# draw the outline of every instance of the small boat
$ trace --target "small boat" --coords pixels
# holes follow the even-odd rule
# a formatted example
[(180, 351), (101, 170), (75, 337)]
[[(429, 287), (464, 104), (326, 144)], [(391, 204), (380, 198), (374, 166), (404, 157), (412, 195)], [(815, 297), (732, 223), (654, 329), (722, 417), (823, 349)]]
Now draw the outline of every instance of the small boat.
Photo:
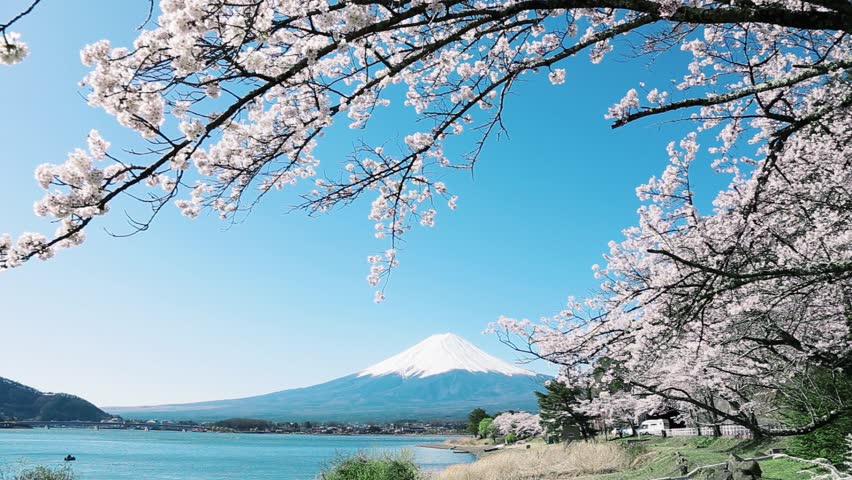
[(77, 458), (69, 454), (68, 456), (67, 454), (65, 458), (64, 456), (64, 461), (75, 461), (76, 459)]

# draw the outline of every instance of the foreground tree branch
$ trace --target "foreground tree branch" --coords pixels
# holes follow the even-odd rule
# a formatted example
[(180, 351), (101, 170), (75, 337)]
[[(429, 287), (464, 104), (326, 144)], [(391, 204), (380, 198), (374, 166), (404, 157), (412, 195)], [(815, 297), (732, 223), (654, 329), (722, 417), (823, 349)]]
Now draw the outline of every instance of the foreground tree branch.
[(20, 34), (10, 31), (10, 28), (20, 20), (33, 12), (35, 8), (42, 0), (34, 0), (26, 8), (9, 20), (4, 23), (0, 23), (0, 65), (13, 65), (19, 62), (28, 55), (29, 50), (26, 44), (20, 40)]
[[(46, 192), (34, 211), (60, 224), (52, 236), (30, 233), (0, 236), (0, 270), (13, 268), (83, 242), (85, 233), (122, 195), (137, 199), (150, 209), (152, 220), (131, 222), (132, 233), (145, 230), (163, 207), (172, 202), (189, 218), (207, 211), (234, 222), (274, 190), (291, 190), (299, 208), (312, 214), (330, 211), (367, 194), (373, 199), (369, 216), (385, 251), (368, 257), (376, 302), (385, 298), (381, 284), (398, 264), (397, 242), (415, 225), (433, 227), (441, 204), (452, 210), (458, 202), (442, 173), (474, 167), (493, 133), (502, 131), (505, 100), (521, 75), (543, 74), (556, 89), (563, 84), (574, 59), (584, 53), (596, 64), (616, 49), (640, 61), (678, 47), (689, 56), (668, 89), (638, 84), (606, 112), (615, 128), (645, 117), (694, 121), (694, 131), (668, 146), (669, 167), (639, 188), (639, 222), (611, 245), (604, 267), (595, 267), (601, 290), (587, 299), (571, 299), (564, 310), (539, 322), (503, 318), (498, 329), (524, 339), (530, 353), (563, 366), (563, 381), (600, 394), (582, 406), (584, 412), (626, 412), (676, 406), (697, 421), (728, 419), (761, 431), (756, 418), (777, 415), (784, 382), (818, 368), (833, 371), (852, 366), (852, 287), (849, 267), (852, 263), (852, 83), (852, 20), (848, 3), (835, 0), (759, 0), (744, 2), (681, 0), (448, 0), (441, 2), (370, 0), (199, 0), (190, 2), (162, 1), (155, 28), (141, 31), (131, 47), (114, 47), (107, 39), (85, 47), (80, 56), (92, 69), (85, 79), (90, 106), (100, 108), (150, 143), (147, 154), (112, 156), (109, 142), (92, 130), (85, 150), (74, 150), (64, 163), (40, 165), (35, 177)], [(363, 143), (340, 168), (321, 178), (314, 150), (332, 124), (345, 118), (353, 129), (368, 128), (394, 100), (413, 110), (418, 122), (406, 127), (402, 147)], [(699, 209), (690, 170), (697, 160), (708, 161), (727, 186), (716, 195), (711, 208)], [(842, 400), (828, 397), (809, 428), (819, 428), (823, 410), (846, 411)], [(473, 145), (467, 155), (448, 155), (444, 149), (453, 138)]]

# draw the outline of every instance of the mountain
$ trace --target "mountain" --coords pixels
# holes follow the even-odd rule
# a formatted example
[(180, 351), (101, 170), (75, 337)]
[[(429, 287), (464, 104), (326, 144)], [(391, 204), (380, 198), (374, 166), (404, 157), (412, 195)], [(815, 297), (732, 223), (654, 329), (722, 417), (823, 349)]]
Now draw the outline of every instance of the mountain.
[(432, 336), (396, 355), (351, 375), (310, 387), (286, 390), (253, 397), (185, 404), (138, 407), (108, 407), (106, 411), (129, 418), (214, 420), (232, 417), (247, 417), (283, 421), (324, 420), (366, 421), (386, 421), (404, 418), (429, 419), (462, 419), (474, 408), (481, 407), (493, 412), (510, 409), (536, 411), (537, 405), (534, 390), (541, 389), (546, 377), (509, 364), (486, 353), (457, 335), (443, 334)]
[(90, 421), (97, 421), (111, 417), (109, 415), (91, 403), (77, 396), (61, 393), (44, 393), (32, 388), (5, 378), (0, 377), (0, 420), (16, 420), (69, 421), (73, 420)]

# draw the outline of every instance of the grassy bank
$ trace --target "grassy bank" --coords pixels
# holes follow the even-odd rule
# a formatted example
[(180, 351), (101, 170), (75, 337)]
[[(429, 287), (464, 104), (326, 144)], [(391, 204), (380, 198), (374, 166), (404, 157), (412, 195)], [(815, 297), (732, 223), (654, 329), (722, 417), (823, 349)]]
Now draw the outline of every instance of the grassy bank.
[[(600, 476), (601, 480), (614, 480), (618, 479), (643, 480), (675, 475), (678, 471), (678, 457), (683, 455), (688, 461), (688, 470), (700, 466), (724, 462), (732, 454), (745, 458), (763, 456), (771, 447), (785, 447), (785, 440), (750, 441), (727, 438), (692, 437), (666, 438), (651, 437), (627, 447), (634, 454), (634, 465), (620, 475)], [(803, 471), (808, 465), (786, 459), (774, 459), (760, 462), (760, 465), (764, 472), (763, 478), (769, 480), (788, 480), (809, 479), (810, 475)]]
[(631, 459), (627, 450), (615, 443), (574, 443), (567, 445), (556, 445), (534, 444), (528, 448), (510, 447), (483, 457), (471, 464), (451, 466), (439, 474), (435, 479), (446, 480), (503, 480), (550, 479), (587, 476), (593, 474), (622, 471), (630, 466)]
[[(638, 441), (623, 440), (595, 443), (585, 443), (579, 442), (568, 445), (554, 445), (536, 444), (515, 446), (485, 456), (473, 464), (452, 466), (436, 476), (435, 480), (553, 480), (571, 478), (602, 480), (646, 480), (677, 475), (679, 470), (679, 458), (685, 457), (689, 471), (699, 466), (724, 462), (731, 453), (745, 458), (762, 456), (770, 447), (784, 447), (784, 440), (774, 440), (758, 442), (725, 438), (692, 437), (678, 438), (649, 437)], [(786, 459), (774, 459), (760, 462), (765, 480), (808, 480), (811, 476), (805, 471), (809, 465)]]

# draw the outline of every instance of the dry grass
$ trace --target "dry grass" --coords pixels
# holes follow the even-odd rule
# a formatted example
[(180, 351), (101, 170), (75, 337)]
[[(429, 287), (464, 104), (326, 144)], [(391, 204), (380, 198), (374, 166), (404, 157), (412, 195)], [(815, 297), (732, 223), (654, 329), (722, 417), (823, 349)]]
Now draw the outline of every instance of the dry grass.
[(489, 439), (478, 439), (469, 435), (464, 437), (453, 437), (448, 439), (444, 441), (444, 443), (455, 446), (486, 446), (494, 444), (493, 440)]
[(531, 448), (513, 448), (487, 456), (471, 464), (452, 466), (436, 475), (435, 480), (550, 480), (571, 478), (580, 476), (616, 472), (628, 467), (631, 462), (630, 455), (619, 445), (615, 443), (576, 442), (566, 445), (538, 445)]

